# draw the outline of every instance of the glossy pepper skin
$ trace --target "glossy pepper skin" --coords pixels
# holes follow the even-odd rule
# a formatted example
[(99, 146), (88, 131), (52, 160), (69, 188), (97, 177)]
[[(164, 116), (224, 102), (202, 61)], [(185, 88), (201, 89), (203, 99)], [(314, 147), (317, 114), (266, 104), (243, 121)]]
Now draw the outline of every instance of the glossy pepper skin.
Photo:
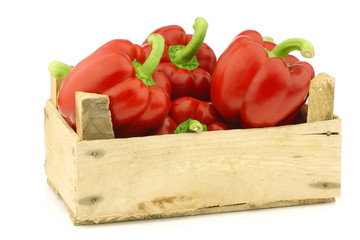
[[(298, 111), (297, 109), (296, 111), (286, 118), (279, 123), (277, 125), (281, 126), (295, 124), (297, 119)], [(301, 61), (296, 57), (290, 54), (286, 56), (285, 61), (288, 65), (292, 65), (297, 63)], [(274, 43), (272, 39), (269, 41), (266, 40), (264, 36), (264, 44), (263, 46), (269, 51), (273, 50), (273, 49), (278, 45)], [(315, 74), (314, 70), (312, 67), (309, 63), (305, 62), (302, 62), (303, 65), (307, 65), (308, 64), (308, 70), (313, 72), (310, 73), (313, 77)]]
[[(207, 44), (203, 42), (205, 37), (208, 25), (205, 19), (201, 18), (197, 18), (193, 26), (195, 31), (194, 35), (188, 34), (180, 26), (174, 25), (166, 26), (158, 29), (153, 32), (162, 35), (165, 40), (165, 50), (157, 70), (166, 74), (166, 76), (170, 79), (171, 87), (171, 96), (172, 100), (184, 96), (189, 96), (206, 101), (210, 101), (210, 87), (211, 77), (216, 61), (216, 57), (214, 52)], [(146, 40), (142, 46), (146, 54), (150, 54), (151, 47)]]
[(216, 64), (212, 78), (211, 87), (211, 99), (215, 107), (222, 117), (233, 125), (239, 127), (245, 128), (258, 127), (267, 127), (276, 125), (296, 111), (303, 103), (308, 93), (310, 82), (314, 75), (314, 71), (310, 64), (303, 62), (294, 62), (288, 63), (284, 61), (290, 51), (297, 50), (301, 50), (303, 57), (312, 57), (314, 54), (313, 46), (307, 41), (302, 39), (290, 39), (281, 43), (269, 51), (264, 47), (264, 42), (262, 37), (257, 31), (246, 31), (237, 36), (223, 53)]
[[(164, 120), (159, 127), (152, 131), (150, 135), (172, 134), (179, 126), (179, 125), (183, 124), (190, 119), (198, 121), (199, 122), (194, 124), (203, 131), (227, 130), (228, 128), (227, 124), (224, 123), (221, 117), (210, 102), (199, 100), (192, 97), (180, 97), (173, 101), (172, 100), (171, 109), (168, 116)], [(181, 130), (177, 133), (185, 132)], [(187, 132), (196, 131), (194, 130), (190, 130)]]
[(154, 34), (149, 37), (149, 41), (153, 46), (153, 50), (145, 61), (145, 55), (142, 49), (126, 40), (121, 40), (107, 43), (74, 67), (65, 78), (61, 87), (58, 97), (58, 107), (61, 114), (67, 121), (71, 127), (76, 128), (75, 95), (75, 91), (82, 91), (108, 95), (110, 100), (110, 108), (115, 137), (126, 137), (139, 136), (159, 125), (162, 120), (166, 117), (170, 109), (171, 99), (165, 90), (156, 86), (153, 80), (156, 76), (152, 74), (155, 70), (163, 53), (164, 47), (164, 40), (160, 35)]

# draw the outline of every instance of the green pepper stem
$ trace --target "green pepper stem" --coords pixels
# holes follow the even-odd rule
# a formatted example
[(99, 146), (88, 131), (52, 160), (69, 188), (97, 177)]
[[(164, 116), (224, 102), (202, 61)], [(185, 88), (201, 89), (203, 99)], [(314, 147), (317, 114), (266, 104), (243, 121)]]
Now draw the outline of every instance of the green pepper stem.
[(185, 121), (178, 125), (176, 129), (174, 130), (174, 134), (185, 133), (194, 132), (198, 133), (203, 131), (207, 131), (207, 129), (206, 125), (203, 124), (196, 120), (189, 118), (189, 119)]
[(274, 42), (274, 39), (272, 37), (268, 36), (264, 36), (263, 39), (263, 41)]
[(205, 38), (208, 26), (207, 22), (204, 18), (198, 17), (195, 21), (194, 26), (193, 24), (194, 33), (190, 41), (186, 46), (180, 45), (169, 46), (169, 56), (171, 61), (179, 68), (183, 68), (187, 69), (192, 70), (198, 67), (198, 63), (196, 57), (196, 55), (202, 45)]
[(307, 58), (311, 58), (314, 57), (315, 53), (313, 46), (309, 41), (299, 38), (293, 38), (286, 40), (277, 45), (273, 50), (268, 52), (268, 56), (271, 57), (279, 57), (283, 59), (285, 59), (288, 54), (293, 51), (296, 50), (300, 51), (303, 57)]
[(58, 79), (62, 77), (66, 77), (68, 74), (72, 69), (72, 67), (62, 62), (56, 61), (54, 61), (49, 64), (48, 69), (51, 75)]
[(180, 61), (186, 62), (190, 62), (191, 60), (196, 54), (200, 48), (205, 38), (208, 26), (208, 25), (207, 21), (203, 18), (199, 17), (195, 20), (194, 26), (193, 24), (194, 33), (190, 41), (185, 48), (180, 51), (179, 50), (176, 54), (176, 58)]
[(152, 75), (158, 66), (159, 64), (165, 48), (165, 41), (163, 37), (159, 34), (153, 34), (149, 36), (148, 41), (149, 43), (152, 47), (150, 54), (146, 60), (143, 64), (139, 63), (135, 58), (133, 62), (136, 72), (136, 76), (141, 79), (142, 79), (145, 84), (149, 86), (154, 86), (155, 84), (152, 78)]

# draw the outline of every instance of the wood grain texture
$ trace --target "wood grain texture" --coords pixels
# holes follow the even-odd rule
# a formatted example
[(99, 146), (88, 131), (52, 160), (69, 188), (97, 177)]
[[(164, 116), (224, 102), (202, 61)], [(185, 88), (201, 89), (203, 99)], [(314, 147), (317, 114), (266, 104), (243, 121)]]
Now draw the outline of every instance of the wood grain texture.
[(70, 211), (72, 222), (73, 220), (74, 225), (84, 225), (105, 223), (126, 221), (141, 220), (151, 219), (168, 218), (175, 217), (190, 216), (204, 214), (226, 213), (227, 212), (241, 211), (261, 209), (270, 208), (283, 207), (287, 207), (300, 205), (304, 205), (326, 203), (330, 203), (335, 202), (335, 198), (328, 198), (324, 199), (312, 199), (292, 200), (278, 201), (262, 203), (243, 203), (228, 205), (224, 205), (220, 206), (218, 205), (195, 209), (187, 211), (182, 211), (158, 214), (139, 215), (135, 216), (109, 215), (102, 217), (95, 217), (89, 216), (85, 217), (75, 217)]
[(194, 212), (210, 206), (226, 206), (242, 204), (261, 205), (271, 202), (286, 201), (295, 201), (307, 199), (326, 199), (340, 196), (340, 164), (341, 142), (341, 123), (338, 119), (329, 121), (270, 128), (208, 132), (197, 134), (184, 134), (109, 140), (97, 140), (86, 142), (79, 142), (77, 146), (78, 186), (78, 214), (75, 218), (77, 222), (98, 221), (117, 215), (117, 219), (144, 218), (155, 215), (173, 216), (183, 212)]
[(329, 75), (325, 73), (320, 73), (311, 81), (309, 93), (309, 99), (307, 119), (308, 123), (312, 122), (329, 120), (333, 119), (334, 98), (335, 79)]
[(51, 97), (50, 99), (54, 105), (55, 106), (57, 107), (57, 99), (61, 86), (62, 83), (64, 79), (63, 77), (59, 78), (58, 79), (51, 75), (50, 74), (51, 85), (50, 83), (51, 91)]
[(111, 114), (109, 108), (109, 97), (106, 95), (82, 92), (76, 92), (75, 96), (76, 102), (76, 125), (77, 133), (81, 140), (108, 139), (114, 139), (114, 133), (111, 118)]
[(53, 101), (48, 101), (44, 110), (45, 128), (45, 172), (52, 185), (67, 204), (69, 208), (72, 212), (77, 212), (77, 200), (76, 163), (76, 145), (80, 140), (78, 136), (62, 117), (57, 110), (52, 102)]

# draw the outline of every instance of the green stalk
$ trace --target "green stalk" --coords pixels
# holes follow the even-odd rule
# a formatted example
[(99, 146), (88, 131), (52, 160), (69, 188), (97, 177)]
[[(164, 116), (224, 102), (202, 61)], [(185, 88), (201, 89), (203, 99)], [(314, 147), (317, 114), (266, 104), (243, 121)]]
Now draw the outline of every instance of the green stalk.
[(196, 120), (189, 118), (189, 119), (185, 121), (178, 125), (178, 127), (174, 130), (174, 134), (185, 133), (189, 133), (194, 132), (198, 133), (203, 131), (207, 131), (207, 129), (206, 125), (203, 124)]
[(264, 36), (263, 39), (263, 41), (274, 42), (274, 39), (272, 37), (268, 36)]
[(271, 57), (279, 57), (283, 59), (285, 59), (288, 54), (293, 51), (296, 50), (300, 51), (303, 57), (307, 58), (311, 58), (314, 57), (315, 53), (313, 46), (309, 41), (299, 38), (292, 38), (284, 41), (277, 45), (272, 51), (268, 51), (268, 56)]
[(72, 67), (64, 63), (58, 61), (54, 61), (49, 64), (48, 69), (51, 75), (58, 79), (62, 77), (66, 77), (68, 74), (72, 69)]
[(136, 72), (136, 76), (141, 79), (144, 83), (145, 84), (149, 86), (155, 86), (155, 82), (153, 81), (152, 76), (153, 72), (155, 71), (159, 64), (165, 48), (165, 42), (163, 37), (159, 34), (153, 34), (149, 36), (148, 41), (152, 48), (151, 52), (146, 61), (142, 64), (135, 59), (134, 58), (133, 64), (135, 68)]
[(175, 64), (178, 68), (182, 68), (190, 70), (196, 69), (199, 65), (199, 64), (196, 58), (196, 54), (199, 50), (205, 38), (208, 26), (207, 22), (204, 18), (198, 17), (195, 21), (194, 26), (193, 24), (194, 33), (190, 41), (186, 46), (180, 45), (169, 46), (169, 55), (171, 62)]

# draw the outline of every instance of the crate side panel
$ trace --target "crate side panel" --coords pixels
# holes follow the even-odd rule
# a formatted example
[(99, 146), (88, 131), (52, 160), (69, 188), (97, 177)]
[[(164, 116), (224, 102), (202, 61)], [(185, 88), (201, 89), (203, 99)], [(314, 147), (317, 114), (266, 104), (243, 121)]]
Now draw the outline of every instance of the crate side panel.
[(82, 142), (78, 146), (78, 167), (79, 221), (103, 219), (110, 217), (118, 219), (142, 218), (153, 215), (165, 215), (169, 216), (183, 212), (198, 212), (195, 210), (215, 206), (227, 206), (237, 204), (251, 204), (260, 205), (268, 202), (304, 199), (322, 199), (338, 197), (340, 193), (340, 168), (341, 134), (322, 134), (327, 132), (334, 133), (340, 130), (340, 119), (319, 123), (260, 129), (221, 131), (196, 134), (187, 134)]
[(222, 205), (210, 206), (203, 208), (199, 208), (186, 211), (182, 210), (177, 212), (171, 212), (159, 214), (154, 214), (140, 215), (128, 216), (128, 218), (124, 218), (124, 216), (113, 214), (115, 215), (107, 215), (104, 217), (88, 217), (74, 218), (72, 219), (75, 225), (84, 225), (104, 223), (124, 221), (143, 220), (150, 219), (154, 219), (176, 217), (188, 216), (204, 214), (211, 214), (231, 212), (238, 211), (255, 210), (269, 208), (288, 207), (292, 206), (305, 205), (325, 203), (331, 203), (335, 202), (335, 198), (328, 198), (324, 199), (318, 198), (316, 199), (306, 199), (292, 200), (278, 201), (262, 203), (243, 203), (228, 205)]
[(48, 101), (46, 105), (45, 112), (45, 171), (49, 182), (56, 192), (62, 197), (72, 214), (76, 213), (77, 198), (76, 179), (75, 164), (76, 166), (75, 155), (75, 150), (78, 139), (76, 134), (68, 125), (60, 115), (51, 101)]

